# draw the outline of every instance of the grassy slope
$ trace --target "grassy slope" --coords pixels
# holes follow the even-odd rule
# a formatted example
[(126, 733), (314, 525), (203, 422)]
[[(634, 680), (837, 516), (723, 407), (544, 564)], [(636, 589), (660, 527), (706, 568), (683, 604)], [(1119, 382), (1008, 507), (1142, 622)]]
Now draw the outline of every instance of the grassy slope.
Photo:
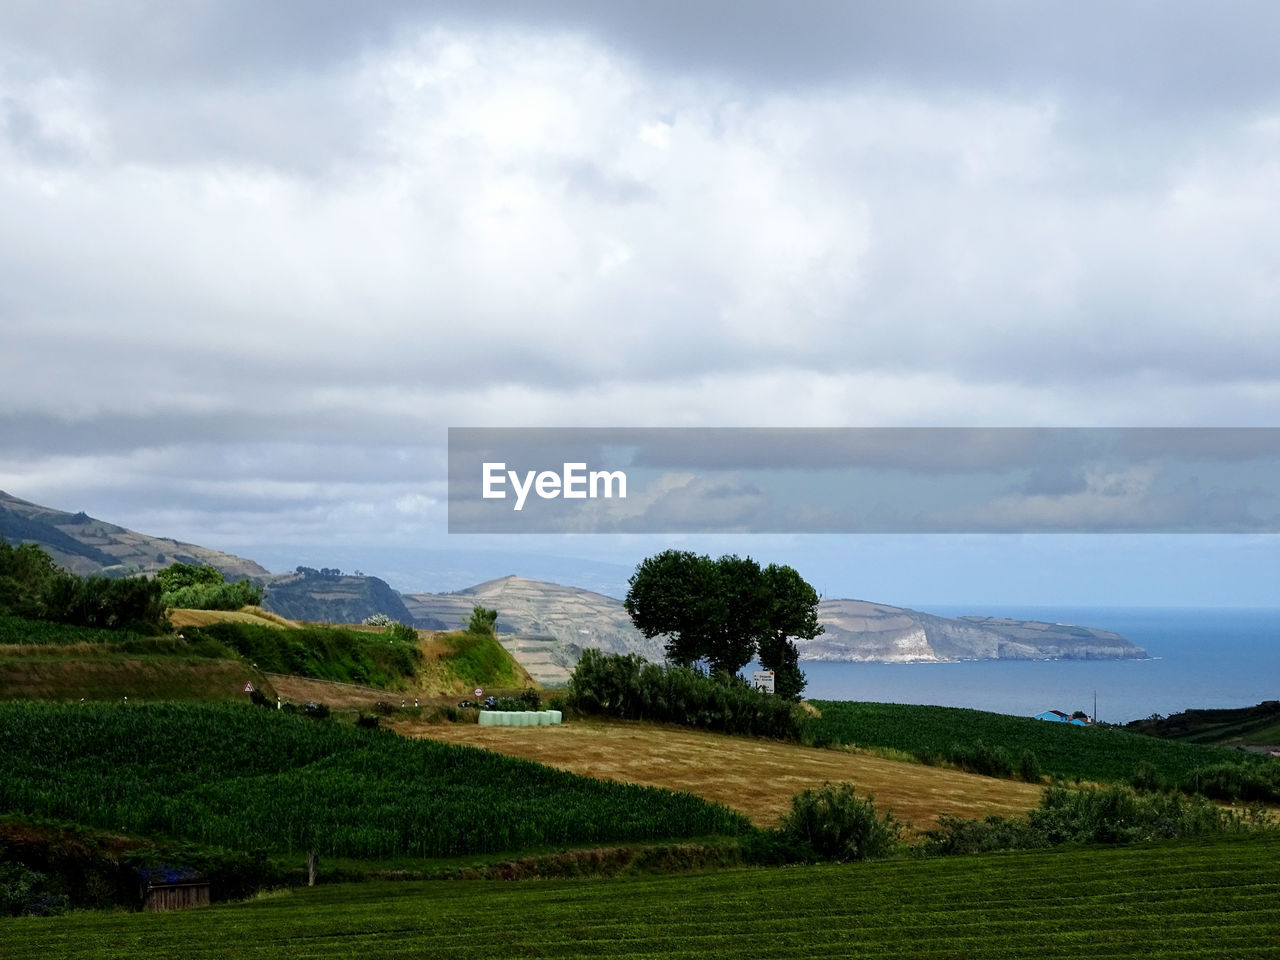
[(1192, 709), (1156, 720), (1148, 719), (1127, 724), (1127, 730), (1192, 743), (1232, 745), (1243, 744), (1272, 745), (1280, 743), (1280, 701), (1273, 700), (1249, 707), (1233, 709)]
[(418, 688), (428, 693), (468, 694), (478, 686), (490, 692), (525, 688), (536, 685), (528, 673), (493, 636), (459, 632), (435, 634), (424, 651), (426, 658), (420, 671), (421, 681)]
[(1016, 763), (1023, 748), (1034, 752), (1042, 773), (1099, 782), (1121, 782), (1130, 780), (1140, 762), (1149, 762), (1166, 778), (1180, 780), (1194, 769), (1221, 762), (1243, 759), (1238, 752), (1148, 737), (1120, 729), (1101, 727), (1087, 728), (959, 708), (828, 701), (812, 701), (823, 713), (816, 725), (835, 742), (896, 749), (912, 754), (943, 753), (953, 744), (971, 745), (980, 739), (989, 746), (1002, 746)]
[(0, 616), (0, 699), (41, 699), (66, 701), (139, 699), (211, 701), (242, 697), (246, 682), (271, 693), (271, 683), (262, 673), (243, 661), (214, 657), (176, 637), (148, 637), (126, 631), (89, 628)]
[(81, 914), (47, 920), (0, 920), (0, 951), (10, 960), (113, 957), (150, 958), (379, 958), (466, 957), (470, 960), (508, 960), (513, 957), (576, 958), (883, 958), (1078, 958), (1082, 957), (1201, 958), (1280, 957), (1280, 901), (1275, 896), (1280, 843), (1270, 840), (886, 862), (845, 867), (736, 871), (707, 876), (523, 883), (464, 881), (320, 887), (253, 902), (161, 915)]
[[(241, 699), (247, 681), (270, 693), (272, 684), (264, 674), (239, 658), (225, 659), (229, 651), (216, 644), (204, 644), (198, 652), (175, 638), (148, 638), (118, 631), (84, 628), (0, 616), (0, 699), (117, 700), (122, 698), (162, 700)], [(477, 685), (493, 692), (515, 692), (535, 683), (495, 638), (460, 633), (444, 634), (418, 631), (421, 661), (414, 675), (397, 681), (395, 695), (451, 698), (469, 694)], [(170, 617), (176, 631), (195, 636), (210, 625), (232, 623), (302, 635), (324, 629), (316, 625), (296, 623), (253, 606), (237, 611), (173, 610)], [(369, 643), (376, 643), (382, 628), (351, 626), (343, 629), (369, 635)], [(369, 694), (360, 701), (389, 699), (385, 689), (360, 687)], [(348, 679), (341, 664), (331, 664), (339, 674), (329, 679)], [(314, 691), (302, 699), (317, 698)]]

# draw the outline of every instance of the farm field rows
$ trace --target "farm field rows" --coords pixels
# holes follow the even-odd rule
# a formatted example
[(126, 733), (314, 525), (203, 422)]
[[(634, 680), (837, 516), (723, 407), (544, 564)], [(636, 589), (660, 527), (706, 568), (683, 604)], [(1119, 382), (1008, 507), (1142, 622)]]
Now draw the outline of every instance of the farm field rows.
[(940, 814), (980, 818), (989, 814), (1020, 815), (1038, 804), (1042, 788), (1029, 784), (985, 777), (954, 770), (889, 760), (866, 753), (808, 748), (778, 741), (732, 736), (660, 724), (592, 720), (553, 727), (515, 728), (409, 722), (396, 727), (406, 734), (483, 747), (585, 775), (691, 792), (746, 814), (759, 826), (772, 826), (790, 807), (793, 795), (825, 781), (853, 783), (859, 794), (873, 794), (877, 805), (926, 830)]
[(839, 701), (812, 701), (822, 713), (814, 728), (836, 743), (897, 749), (913, 755), (945, 756), (951, 746), (972, 747), (977, 741), (1004, 749), (1016, 764), (1022, 749), (1033, 751), (1042, 773), (1072, 779), (1101, 782), (1128, 782), (1142, 762), (1150, 763), (1163, 777), (1179, 781), (1196, 769), (1227, 761), (1264, 763), (1269, 761), (1214, 747), (1160, 739), (1113, 728), (1075, 726), (960, 708)]
[(465, 957), (469, 960), (508, 960), (512, 957), (573, 958), (934, 958), (1198, 958), (1256, 960), (1280, 957), (1280, 843), (1274, 839), (871, 863), (850, 866), (731, 871), (702, 876), (535, 882), (449, 881), (322, 886), (244, 903), (159, 915), (83, 913), (56, 918), (0, 920), (0, 951), (8, 960), (130, 958), (363, 958)]
[(136, 835), (183, 839), (232, 849), (277, 852), (316, 850), (323, 855), (364, 858), (435, 857), (524, 850), (536, 847), (737, 835), (749, 829), (744, 817), (690, 795), (589, 779), (488, 752), (401, 737), (384, 730), (369, 730), (246, 705), (94, 704), (0, 703), (0, 810), (33, 817), (54, 818)]

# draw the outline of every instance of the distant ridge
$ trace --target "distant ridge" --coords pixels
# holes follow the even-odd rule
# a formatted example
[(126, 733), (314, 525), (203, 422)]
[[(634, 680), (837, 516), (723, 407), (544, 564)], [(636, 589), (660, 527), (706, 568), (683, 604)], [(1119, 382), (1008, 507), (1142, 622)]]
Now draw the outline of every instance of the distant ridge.
[(32, 542), (45, 549), (58, 564), (79, 575), (101, 574), (118, 575), (153, 572), (177, 562), (214, 566), (230, 579), (239, 579), (266, 576), (268, 571), (252, 560), (169, 538), (154, 537), (91, 517), (83, 512), (73, 513), (39, 505), (0, 491), (0, 535), (12, 543)]
[(662, 641), (645, 638), (632, 624), (620, 601), (591, 591), (510, 575), (448, 594), (407, 594), (402, 597), (417, 626), (426, 629), (456, 629), (466, 621), (477, 604), (498, 611), (497, 630), (502, 643), (540, 683), (564, 683), (583, 649), (590, 647), (613, 653), (638, 653), (657, 662), (663, 659)]
[[(563, 684), (584, 648), (595, 648), (611, 653), (637, 653), (657, 663), (664, 659), (662, 638), (646, 638), (633, 626), (621, 600), (585, 589), (511, 575), (483, 582), (455, 592), (399, 594), (378, 577), (301, 567), (293, 574), (273, 574), (251, 560), (170, 539), (147, 536), (87, 516), (44, 507), (0, 492), (0, 534), (12, 541), (38, 542), (62, 565), (80, 574), (149, 572), (179, 561), (212, 565), (231, 578), (249, 577), (265, 587), (264, 608), (293, 620), (355, 624), (379, 612), (425, 630), (460, 630), (477, 604), (498, 611), (497, 630), (502, 645), (542, 684)], [(1142, 659), (1147, 653), (1117, 634), (1089, 627), (976, 616), (949, 618), (862, 600), (822, 600), (818, 615), (826, 631), (812, 641), (796, 641), (802, 661), (939, 662), (994, 659)]]
[[(796, 641), (801, 660), (889, 662), (942, 662), (991, 659), (1142, 659), (1147, 653), (1117, 634), (1089, 627), (983, 617), (944, 618), (904, 608), (858, 600), (822, 600), (818, 615), (826, 631), (812, 641)], [(402, 597), (417, 626), (430, 629), (455, 629), (467, 619), (476, 603), (499, 611), (498, 631), (503, 643), (541, 683), (563, 683), (583, 648), (594, 647), (610, 652), (637, 653), (657, 662), (664, 658), (661, 638), (647, 639), (633, 626), (620, 600), (589, 591), (512, 575), (447, 594), (409, 594)]]

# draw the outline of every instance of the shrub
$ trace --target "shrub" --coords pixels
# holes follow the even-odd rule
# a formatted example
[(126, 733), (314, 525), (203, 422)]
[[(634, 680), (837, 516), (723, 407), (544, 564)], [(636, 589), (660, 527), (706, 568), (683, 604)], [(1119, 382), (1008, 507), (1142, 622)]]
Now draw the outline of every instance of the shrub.
[(0, 916), (48, 916), (65, 912), (69, 906), (67, 897), (59, 891), (43, 873), (30, 869), (22, 864), (10, 862), (0, 862)]
[(1018, 770), (1019, 775), (1022, 780), (1029, 783), (1039, 783), (1041, 776), (1038, 762), (1034, 752), (1025, 748), (1020, 755)]
[(1160, 792), (1167, 789), (1168, 784), (1153, 764), (1144, 760), (1139, 763), (1131, 780), (1134, 789), (1144, 792)]
[(246, 606), (258, 605), (262, 602), (263, 590), (253, 585), (247, 580), (241, 580), (230, 583), (224, 583), (213, 585), (193, 585), (163, 594), (162, 601), (166, 608), (196, 609), (205, 610), (238, 610)]
[(921, 852), (927, 855), (962, 855), (1020, 849), (1033, 849), (1048, 846), (1047, 842), (1025, 821), (992, 815), (983, 820), (969, 819), (943, 815), (938, 817), (939, 827), (926, 833)]
[(390, 616), (384, 613), (377, 613), (365, 618), (362, 622), (365, 625), (386, 627), (395, 622)]
[(1146, 841), (1213, 836), (1277, 830), (1265, 815), (1252, 813), (1240, 814), (1219, 808), (1202, 797), (1187, 798), (1176, 794), (1138, 794), (1123, 785), (1104, 789), (1069, 790), (1057, 785), (1046, 790), (1037, 809), (1032, 811), (1027, 821), (991, 816), (982, 821), (940, 816), (938, 829), (926, 833), (925, 854), (959, 854), (1014, 849), (1034, 849), (1066, 844), (1123, 844)]
[(244, 606), (261, 604), (263, 591), (245, 579), (228, 583), (221, 571), (212, 566), (177, 562), (156, 573), (155, 580), (161, 586), (163, 607), (170, 608), (217, 610), (237, 610)]
[(416, 646), (419, 638), (416, 630), (412, 627), (400, 622), (393, 622), (386, 626), (385, 635), (393, 642), (407, 643)]
[(601, 714), (625, 718), (675, 723), (730, 733), (755, 735), (800, 740), (805, 717), (797, 705), (752, 689), (745, 681), (735, 677), (709, 677), (689, 667), (651, 664), (638, 655), (608, 655), (594, 649), (586, 649), (577, 663), (568, 685), (566, 702), (570, 707), (585, 714)]
[(1184, 791), (1219, 800), (1267, 803), (1280, 802), (1280, 764), (1258, 765), (1245, 766), (1237, 763), (1221, 763), (1195, 769), (1184, 778), (1181, 787)]
[(539, 711), (541, 708), (541, 698), (539, 692), (533, 688), (526, 688), (518, 695), (518, 699), (523, 703), (526, 709), (533, 711)]
[(779, 836), (795, 849), (811, 850), (817, 859), (845, 862), (884, 857), (893, 852), (901, 842), (902, 826), (890, 812), (880, 817), (871, 798), (859, 798), (849, 783), (834, 784), (828, 782), (817, 788), (807, 790), (793, 798), (791, 811), (784, 817), (778, 831)]
[(114, 629), (127, 628), (145, 632), (155, 632), (167, 625), (159, 583), (145, 578), (111, 579), (99, 576), (81, 578), (71, 574), (60, 572), (48, 585), (44, 593), (45, 619), (74, 625)]
[(970, 746), (953, 744), (946, 754), (947, 760), (964, 770), (986, 776), (1006, 778), (1013, 777), (1014, 765), (1006, 750), (1000, 746), (990, 747), (980, 738)]
[(466, 629), (468, 633), (484, 635), (494, 635), (496, 628), (497, 610), (487, 609), (477, 604), (474, 608)]

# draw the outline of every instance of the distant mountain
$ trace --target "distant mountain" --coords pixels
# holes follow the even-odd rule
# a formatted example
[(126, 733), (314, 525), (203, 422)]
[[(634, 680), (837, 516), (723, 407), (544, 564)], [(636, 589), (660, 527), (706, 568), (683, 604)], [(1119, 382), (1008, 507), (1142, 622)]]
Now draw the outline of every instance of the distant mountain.
[(656, 662), (663, 659), (662, 642), (645, 638), (633, 625), (619, 600), (593, 592), (515, 576), (508, 576), (448, 594), (403, 594), (415, 626), (425, 629), (457, 629), (468, 621), (475, 605), (498, 610), (497, 630), (503, 646), (541, 683), (564, 683), (584, 648), (592, 647), (611, 653), (638, 653)]
[[(856, 600), (823, 600), (818, 613), (826, 631), (814, 640), (796, 642), (803, 660), (899, 662), (937, 662), (990, 659), (1141, 659), (1146, 652), (1114, 633), (1086, 627), (984, 617), (943, 618), (912, 610)], [(634, 627), (619, 600), (591, 592), (510, 575), (450, 594), (407, 594), (403, 598), (417, 626), (427, 629), (455, 629), (467, 620), (477, 603), (499, 611), (498, 628), (503, 645), (542, 683), (562, 683), (585, 646), (620, 653), (636, 652), (654, 661), (663, 660), (663, 645), (660, 639), (647, 639)]]
[(814, 640), (796, 642), (801, 658), (811, 660), (897, 662), (935, 662), (998, 659), (1145, 659), (1145, 651), (1114, 633), (1088, 627), (978, 616), (945, 618), (903, 608), (857, 600), (825, 600), (819, 605), (819, 617), (826, 631)]
[(255, 578), (264, 588), (263, 608), (292, 620), (326, 623), (359, 623), (371, 615), (382, 613), (402, 623), (412, 623), (415, 617), (406, 607), (400, 595), (381, 579), (362, 575), (346, 575), (337, 570), (317, 570), (300, 567), (299, 572)]
[(98, 574), (117, 575), (157, 571), (178, 561), (215, 567), (231, 580), (267, 576), (268, 571), (253, 561), (196, 545), (142, 534), (89, 516), (83, 512), (72, 513), (38, 505), (0, 491), (0, 535), (12, 543), (34, 542), (48, 552), (59, 565), (79, 575)]
[[(449, 593), (399, 594), (380, 578), (300, 567), (296, 573), (273, 575), (253, 561), (190, 544), (147, 536), (81, 514), (69, 514), (0, 493), (0, 534), (13, 542), (32, 541), (47, 549), (57, 562), (78, 573), (152, 572), (176, 561), (214, 565), (230, 578), (249, 577), (265, 587), (264, 608), (294, 620), (355, 624), (378, 612), (423, 629), (455, 630), (465, 625), (476, 605), (498, 610), (497, 630), (502, 644), (540, 683), (563, 684), (583, 649), (591, 647), (614, 653), (638, 653), (655, 662), (663, 659), (663, 642), (645, 638), (631, 623), (621, 601), (597, 592), (512, 575)], [(856, 599), (823, 600), (818, 611), (826, 632), (813, 640), (796, 642), (802, 660), (901, 662), (936, 662), (991, 659), (1141, 659), (1146, 652), (1116, 634), (1088, 627), (976, 616), (948, 618)]]

